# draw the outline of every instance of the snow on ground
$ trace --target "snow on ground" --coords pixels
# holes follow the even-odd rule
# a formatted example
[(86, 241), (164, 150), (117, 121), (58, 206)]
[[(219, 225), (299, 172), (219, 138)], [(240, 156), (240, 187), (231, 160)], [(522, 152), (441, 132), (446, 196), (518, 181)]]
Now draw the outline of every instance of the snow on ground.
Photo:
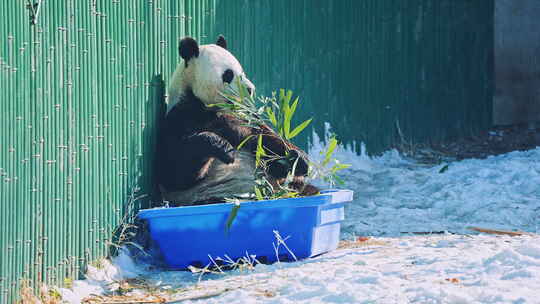
[[(199, 284), (199, 275), (186, 272), (145, 272), (143, 276), (150, 287), (165, 290), (180, 290), (177, 297), (171, 292), (167, 292), (172, 298), (183, 298), (185, 293), (191, 296), (218, 294), (211, 297), (184, 303), (539, 303), (538, 292), (540, 288), (540, 236), (511, 237), (507, 236), (486, 236), (448, 235), (408, 236), (397, 238), (373, 238), (353, 249), (341, 249), (319, 257), (294, 263), (282, 263), (271, 265), (257, 265), (253, 271), (234, 271), (223, 274), (206, 275)], [(77, 303), (90, 292), (100, 292), (94, 282), (78, 282), (74, 292), (63, 291), (64, 298), (72, 303)], [(116, 265), (126, 268), (133, 267), (123, 255), (123, 261), (116, 261)]]
[(261, 296), (255, 288), (241, 289), (225, 294), (221, 297), (204, 301), (208, 303), (248, 302), (275, 303), (407, 303), (411, 302), (430, 303), (482, 303), (536, 301), (540, 284), (540, 253), (539, 238), (523, 237), (518, 239), (486, 237), (471, 238), (466, 236), (445, 235), (441, 236), (377, 239), (380, 244), (348, 250), (342, 250), (317, 258), (293, 264), (283, 264), (276, 266), (257, 266), (256, 273), (244, 275), (244, 281), (263, 281), (256, 287), (276, 295), (272, 297)]
[[(465, 227), (472, 226), (488, 227), (494, 229), (515, 229), (538, 233), (540, 228), (540, 147), (529, 151), (517, 151), (484, 159), (470, 159), (449, 163), (446, 171), (439, 173), (446, 164), (435, 166), (427, 166), (402, 157), (396, 150), (387, 152), (380, 157), (369, 158), (364, 151), (359, 157), (346, 150), (342, 150), (335, 156), (345, 163), (353, 164), (343, 179), (347, 182), (343, 187), (355, 191), (355, 201), (347, 206), (346, 213), (347, 217), (343, 227), (344, 236), (358, 235), (397, 236), (402, 232), (448, 231), (458, 233), (470, 233)], [(319, 152), (324, 149), (316, 137), (315, 144), (310, 154), (314, 157), (319, 157)]]
[[(336, 155), (342, 162), (353, 164), (344, 177), (346, 184), (344, 188), (355, 190), (355, 200), (346, 207), (346, 220), (342, 226), (343, 239), (353, 239), (359, 236), (373, 236), (368, 241), (356, 243), (356, 248), (342, 249), (315, 258), (294, 263), (280, 263), (272, 265), (257, 265), (253, 271), (232, 271), (222, 274), (200, 276), (189, 272), (149, 271), (135, 264), (123, 253), (103, 270), (91, 269), (88, 281), (75, 281), (73, 291), (61, 290), (65, 300), (75, 304), (90, 293), (101, 293), (118, 284), (107, 285), (123, 278), (142, 277), (148, 285), (172, 294), (177, 290), (178, 299), (181, 293), (213, 295), (196, 303), (540, 303), (540, 239), (538, 235), (540, 222), (540, 148), (523, 152), (514, 152), (481, 160), (473, 159), (450, 163), (447, 171), (439, 173), (444, 164), (437, 166), (426, 166), (400, 156), (395, 150), (378, 157), (358, 156), (345, 149)], [(485, 228), (528, 231), (530, 235), (515, 237), (487, 235), (480, 235), (467, 229), (470, 225)], [(317, 139), (311, 150), (313, 158), (318, 158), (323, 145)], [(446, 230), (447, 234), (411, 235), (410, 232), (440, 232)]]

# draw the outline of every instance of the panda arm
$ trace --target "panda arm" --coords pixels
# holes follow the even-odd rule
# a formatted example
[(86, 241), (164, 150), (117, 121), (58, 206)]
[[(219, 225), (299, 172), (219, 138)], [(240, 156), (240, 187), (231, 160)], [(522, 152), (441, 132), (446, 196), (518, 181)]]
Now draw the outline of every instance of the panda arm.
[(173, 191), (187, 189), (206, 177), (210, 166), (216, 158), (225, 163), (230, 163), (234, 161), (234, 149), (226, 140), (211, 132), (201, 132), (190, 136), (179, 138), (175, 136), (167, 136), (162, 138), (158, 154), (158, 177), (159, 183), (168, 191)]
[(166, 116), (164, 123), (163, 132), (164, 136), (169, 137), (168, 143), (176, 140), (182, 141), (181, 146), (185, 151), (182, 152), (187, 156), (191, 154), (215, 157), (228, 164), (234, 161), (234, 149), (229, 142), (211, 129), (202, 127), (210, 121), (215, 120), (215, 114), (204, 110), (202, 104), (193, 102), (188, 102), (184, 101), (173, 108), (170, 113)]
[(242, 143), (247, 137), (252, 136), (249, 140), (242, 145), (248, 150), (254, 153), (257, 148), (257, 135), (263, 135), (263, 142), (264, 146), (277, 155), (284, 156), (288, 151), (297, 147), (283, 140), (270, 128), (264, 125), (257, 128), (253, 127), (247, 126), (245, 122), (229, 114), (221, 114), (217, 120), (211, 125), (212, 130), (230, 142), (234, 146), (236, 147)]
[(186, 145), (187, 151), (185, 151), (197, 155), (203, 155), (217, 158), (223, 162), (227, 164), (234, 162), (234, 155), (235, 149), (227, 140), (220, 136), (212, 132), (206, 131), (188, 137), (184, 140)]

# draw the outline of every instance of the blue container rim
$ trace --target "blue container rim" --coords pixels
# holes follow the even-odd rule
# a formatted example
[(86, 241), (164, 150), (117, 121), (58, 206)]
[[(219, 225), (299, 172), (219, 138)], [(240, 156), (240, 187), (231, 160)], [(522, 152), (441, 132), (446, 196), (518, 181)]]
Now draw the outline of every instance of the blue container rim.
[[(350, 194), (352, 199), (352, 191), (348, 190), (323, 190), (319, 195), (297, 198), (291, 198), (271, 200), (241, 202), (241, 210), (258, 209), (285, 208), (294, 208), (315, 206), (332, 203), (334, 193), (341, 193)], [(230, 212), (232, 208), (236, 203), (219, 203), (215, 204), (193, 206), (171, 207), (170, 208), (164, 207), (143, 210), (139, 211), (137, 217), (141, 219), (145, 219), (161, 217), (168, 217), (190, 215), (205, 214)], [(344, 201), (335, 201), (335, 203), (342, 202)]]

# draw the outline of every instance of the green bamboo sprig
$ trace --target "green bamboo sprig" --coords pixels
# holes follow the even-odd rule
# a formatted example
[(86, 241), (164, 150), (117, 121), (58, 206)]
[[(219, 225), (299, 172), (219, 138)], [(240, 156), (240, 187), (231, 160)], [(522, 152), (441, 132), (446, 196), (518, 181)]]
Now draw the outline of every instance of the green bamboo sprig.
[[(237, 88), (229, 87), (222, 95), (227, 102), (214, 105), (219, 107), (241, 120), (248, 126), (260, 129), (262, 125), (270, 126), (283, 141), (288, 141), (302, 133), (311, 123), (312, 119), (306, 120), (295, 126), (291, 124), (299, 103), (299, 97), (293, 98), (293, 91), (280, 89), (279, 93), (273, 92), (271, 97), (249, 94), (245, 86), (238, 78), (235, 83)], [(264, 135), (258, 135), (255, 156), (256, 167), (255, 176), (255, 186), (253, 196), (258, 200), (291, 197), (298, 197), (298, 192), (288, 186), (292, 182), (298, 159), (293, 160), (293, 164), (284, 184), (278, 185), (272, 184), (267, 178), (265, 173), (269, 162), (283, 159), (290, 160), (288, 152), (284, 155), (277, 155), (264, 146)], [(321, 162), (309, 162), (308, 179), (320, 178), (332, 185), (344, 183), (337, 173), (351, 165), (341, 163), (332, 157), (338, 145), (338, 140), (334, 136), (330, 138), (327, 150), (323, 152), (324, 157)], [(236, 148), (241, 149), (254, 136), (248, 136)]]

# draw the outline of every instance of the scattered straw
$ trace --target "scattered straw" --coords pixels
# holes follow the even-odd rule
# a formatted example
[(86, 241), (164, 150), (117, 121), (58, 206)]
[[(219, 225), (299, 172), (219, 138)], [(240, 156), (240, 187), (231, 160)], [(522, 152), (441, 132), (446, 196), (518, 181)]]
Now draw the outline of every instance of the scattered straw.
[(96, 295), (85, 298), (82, 301), (82, 303), (93, 304), (127, 304), (131, 303), (135, 304), (152, 303), (167, 303), (166, 299), (158, 295), (152, 295), (148, 294), (143, 296), (139, 295), (135, 296), (129, 296), (125, 295), (119, 296), (100, 296)]
[(340, 241), (338, 245), (338, 249), (346, 249), (363, 248), (371, 246), (386, 246), (390, 243), (379, 240), (368, 237), (358, 237), (356, 240), (352, 241)]
[[(214, 284), (199, 284), (188, 288), (175, 290), (166, 290), (152, 291), (146, 290), (144, 294), (139, 293), (136, 295), (111, 295), (107, 296), (93, 295), (83, 299), (82, 303), (89, 304), (124, 304), (131, 303), (135, 304), (156, 303), (167, 303), (171, 304), (191, 300), (198, 300), (207, 299), (221, 295), (230, 291), (241, 289), (247, 289), (254, 286), (267, 284), (268, 280), (256, 280), (248, 282), (236, 279), (222, 280), (216, 283), (221, 285), (216, 287)], [(271, 297), (276, 296), (276, 292), (258, 288), (253, 291), (262, 296)], [(41, 303), (39, 302), (28, 302), (31, 303)], [(224, 288), (220, 286), (226, 285)]]
[(46, 284), (41, 284), (39, 290), (39, 296), (36, 295), (33, 288), (29, 286), (29, 280), (23, 280), (21, 286), (20, 293), (21, 303), (26, 304), (58, 304), (62, 303), (60, 295), (56, 289), (50, 289)]
[(530, 235), (530, 234), (525, 232), (519, 231), (518, 231), (496, 230), (492, 229), (476, 227), (467, 227), (467, 229), (475, 231), (484, 233), (500, 235), (519, 236), (526, 235)]

